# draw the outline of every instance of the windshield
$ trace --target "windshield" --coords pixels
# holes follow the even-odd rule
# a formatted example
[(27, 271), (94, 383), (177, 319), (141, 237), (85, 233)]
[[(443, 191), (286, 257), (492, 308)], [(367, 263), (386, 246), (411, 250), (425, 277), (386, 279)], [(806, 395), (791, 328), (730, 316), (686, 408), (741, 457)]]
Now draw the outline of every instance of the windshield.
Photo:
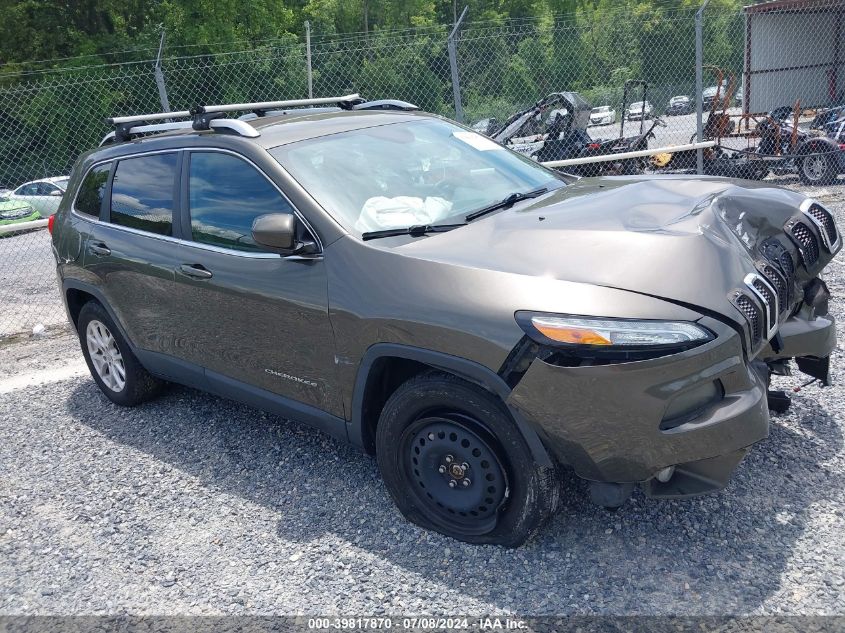
[(454, 221), (480, 208), (499, 201), (516, 192), (523, 193), (544, 187), (551, 189), (565, 185), (557, 174), (528, 159), (506, 149), (483, 136), (442, 120), (428, 119), (417, 121), (384, 125), (334, 134), (283, 145), (270, 150), (271, 155), (344, 227), (357, 234), (387, 229)]
[(599, 106), (601, 107), (597, 107), (592, 110), (593, 113), (605, 113), (610, 111), (610, 106)]

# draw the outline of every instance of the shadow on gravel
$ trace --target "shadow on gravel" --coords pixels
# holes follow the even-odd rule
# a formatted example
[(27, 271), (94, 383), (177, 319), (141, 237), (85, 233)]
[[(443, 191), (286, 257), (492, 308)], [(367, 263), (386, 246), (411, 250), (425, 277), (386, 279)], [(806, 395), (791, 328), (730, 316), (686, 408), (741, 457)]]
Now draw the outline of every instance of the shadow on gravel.
[[(175, 386), (162, 399), (134, 410), (112, 407), (87, 380), (74, 389), (66, 405), (74, 418), (116, 442), (130, 446), (199, 479), (207, 488), (237, 495), (270, 509), (275, 514), (278, 537), (306, 545), (328, 534), (388, 561), (441, 588), (458, 591), (506, 610), (535, 613), (698, 614), (750, 613), (768, 599), (801, 600), (799, 595), (780, 596), (781, 575), (794, 573), (786, 567), (804, 534), (809, 515), (821, 504), (841, 502), (845, 476), (822, 465), (836, 460), (844, 442), (839, 424), (821, 409), (813, 396), (798, 397), (790, 414), (774, 418), (770, 438), (752, 451), (725, 492), (684, 502), (653, 502), (639, 494), (616, 514), (594, 507), (586, 500), (584, 484), (569, 474), (564, 476), (566, 490), (562, 511), (540, 535), (518, 550), (469, 546), (420, 530), (404, 521), (396, 512), (381, 483), (374, 460), (315, 431), (218, 398)], [(800, 590), (800, 578), (789, 585)]]

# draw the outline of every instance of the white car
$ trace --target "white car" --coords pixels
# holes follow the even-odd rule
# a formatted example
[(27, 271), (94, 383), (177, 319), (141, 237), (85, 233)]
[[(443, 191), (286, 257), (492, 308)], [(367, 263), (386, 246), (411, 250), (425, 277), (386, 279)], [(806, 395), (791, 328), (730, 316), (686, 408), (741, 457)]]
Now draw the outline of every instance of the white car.
[(616, 111), (609, 106), (601, 106), (591, 109), (589, 125), (593, 126), (614, 124), (616, 121)]
[(67, 187), (69, 178), (65, 176), (60, 176), (31, 181), (21, 185), (5, 196), (9, 198), (22, 200), (30, 204), (44, 218), (56, 212)]
[(651, 118), (653, 109), (649, 101), (641, 101), (639, 102), (635, 102), (630, 105), (627, 111), (627, 116), (628, 120), (647, 119)]

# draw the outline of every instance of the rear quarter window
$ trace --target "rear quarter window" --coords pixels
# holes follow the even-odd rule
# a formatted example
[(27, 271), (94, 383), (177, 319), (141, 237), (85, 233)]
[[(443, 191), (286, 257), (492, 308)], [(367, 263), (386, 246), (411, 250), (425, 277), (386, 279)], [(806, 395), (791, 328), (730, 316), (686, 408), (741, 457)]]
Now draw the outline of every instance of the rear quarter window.
[(73, 208), (79, 213), (96, 218), (100, 216), (101, 209), (110, 170), (110, 164), (96, 166), (88, 172), (81, 185)]
[(178, 155), (174, 153), (166, 153), (122, 159), (117, 164), (112, 186), (110, 210), (110, 223), (168, 236), (173, 235), (173, 219)]

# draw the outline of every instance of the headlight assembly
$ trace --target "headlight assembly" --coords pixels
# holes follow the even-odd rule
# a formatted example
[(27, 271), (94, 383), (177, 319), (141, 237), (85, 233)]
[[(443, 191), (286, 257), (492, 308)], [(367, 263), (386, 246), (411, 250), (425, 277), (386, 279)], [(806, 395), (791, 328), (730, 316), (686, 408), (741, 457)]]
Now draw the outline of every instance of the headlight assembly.
[(580, 356), (619, 356), (623, 358), (648, 358), (678, 352), (706, 343), (716, 337), (709, 330), (695, 323), (683, 321), (641, 320), (631, 319), (603, 318), (524, 312), (517, 312), (515, 316), (518, 324), (533, 341), (545, 346), (567, 349)]

